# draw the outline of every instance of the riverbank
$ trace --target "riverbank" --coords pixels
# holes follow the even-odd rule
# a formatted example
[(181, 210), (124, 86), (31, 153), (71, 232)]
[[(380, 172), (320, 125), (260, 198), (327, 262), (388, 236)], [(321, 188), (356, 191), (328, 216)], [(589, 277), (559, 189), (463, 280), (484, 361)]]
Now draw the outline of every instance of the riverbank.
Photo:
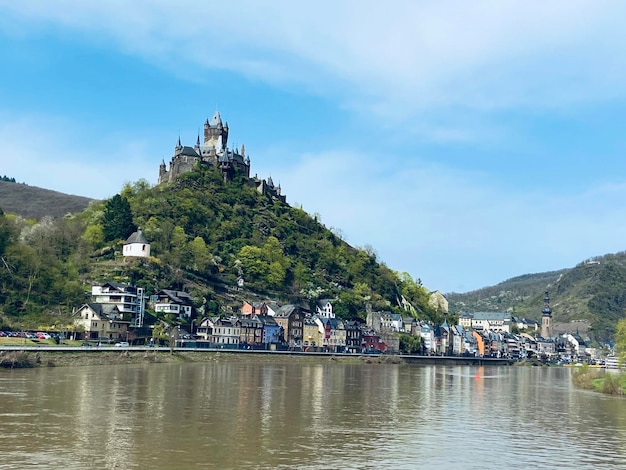
[(387, 364), (405, 364), (403, 360), (397, 356), (345, 356), (339, 355), (317, 356), (283, 354), (275, 355), (249, 353), (245, 354), (219, 351), (211, 352), (155, 350), (127, 350), (104, 349), (96, 351), (46, 351), (36, 350), (0, 351), (0, 368), (10, 369), (17, 368), (93, 366), (105, 365), (165, 363), (194, 362), (276, 362), (331, 363), (339, 361), (343, 363)]
[(587, 366), (580, 366), (574, 372), (572, 376), (573, 383), (577, 388), (594, 391), (611, 395), (626, 395), (626, 373), (622, 373), (614, 371), (613, 372), (602, 369), (594, 369)]

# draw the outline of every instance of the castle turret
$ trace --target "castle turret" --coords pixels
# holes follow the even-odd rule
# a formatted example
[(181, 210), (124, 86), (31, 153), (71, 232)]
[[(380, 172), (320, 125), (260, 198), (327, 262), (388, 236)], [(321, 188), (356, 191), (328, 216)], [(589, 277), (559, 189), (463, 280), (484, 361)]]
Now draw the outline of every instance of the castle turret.
[(220, 114), (217, 110), (209, 122), (208, 118), (204, 125), (204, 146), (215, 148), (216, 152), (219, 153), (225, 149), (226, 149), (228, 136), (228, 125), (223, 126)]
[(546, 338), (550, 338), (552, 335), (552, 310), (550, 307), (550, 300), (548, 291), (546, 290), (544, 300), (544, 306), (542, 310), (541, 337)]
[(167, 171), (166, 164), (164, 160), (163, 159), (160, 165), (159, 170), (158, 184), (160, 184), (167, 181), (168, 176)]

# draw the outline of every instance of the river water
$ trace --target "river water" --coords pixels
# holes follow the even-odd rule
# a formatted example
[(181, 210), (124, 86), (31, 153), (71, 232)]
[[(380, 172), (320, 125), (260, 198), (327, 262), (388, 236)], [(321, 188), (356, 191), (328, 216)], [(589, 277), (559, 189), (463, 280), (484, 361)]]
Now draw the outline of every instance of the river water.
[(44, 368), (0, 372), (0, 469), (44, 468), (49, 469), (189, 469), (214, 468), (355, 469), (483, 469), (626, 468), (626, 400), (574, 389), (569, 368), (545, 368), (494, 366), (425, 366), (380, 364), (224, 363), (203, 363)]

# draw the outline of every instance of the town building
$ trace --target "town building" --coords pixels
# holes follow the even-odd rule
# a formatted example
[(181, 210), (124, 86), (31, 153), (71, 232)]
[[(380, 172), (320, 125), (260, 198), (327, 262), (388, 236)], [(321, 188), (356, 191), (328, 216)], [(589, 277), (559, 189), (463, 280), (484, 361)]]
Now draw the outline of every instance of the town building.
[(362, 329), (363, 324), (361, 322), (352, 320), (352, 321), (349, 320), (344, 322), (344, 326), (346, 334), (346, 353), (360, 353), (362, 350)]
[(242, 346), (250, 348), (256, 348), (263, 345), (263, 333), (264, 323), (255, 315), (243, 315), (239, 318), (240, 330), (240, 340), (239, 342)]
[(264, 315), (268, 314), (268, 305), (264, 302), (250, 302), (244, 301), (243, 304), (241, 313), (244, 315)]
[(211, 338), (211, 342), (220, 347), (233, 348), (238, 348), (240, 343), (241, 331), (241, 321), (236, 317), (230, 317), (226, 318), (220, 318), (215, 322)]
[(316, 313), (319, 317), (326, 318), (335, 318), (335, 314), (333, 312), (333, 307), (331, 301), (328, 299), (320, 299), (316, 301)]
[(185, 319), (189, 321), (191, 320), (193, 313), (193, 299), (188, 293), (174, 290), (165, 289), (160, 291), (156, 295), (156, 300), (154, 304), (154, 310), (157, 312), (167, 313), (172, 314), (179, 319), (183, 320)]
[(470, 329), (503, 332), (510, 332), (511, 328), (511, 315), (507, 312), (476, 312), (474, 313), (462, 313), (459, 318), (459, 325), (466, 329)]
[(92, 286), (91, 294), (94, 303), (106, 305), (115, 305), (118, 311), (124, 320), (131, 322), (132, 326), (139, 327), (143, 325), (145, 306), (144, 290), (131, 285), (120, 283), (108, 282), (101, 285)]
[(275, 321), (282, 327), (285, 335), (284, 339), (290, 348), (300, 348), (303, 346), (304, 320), (306, 313), (310, 313), (301, 307), (292, 304), (288, 304), (280, 308), (274, 317)]
[(128, 328), (130, 324), (130, 320), (125, 318), (123, 314), (118, 309), (116, 305), (112, 304), (89, 303), (81, 306), (74, 314), (75, 318), (74, 325), (78, 331), (78, 337), (83, 339), (109, 342), (123, 340), (128, 341)]
[(268, 350), (274, 347), (282, 342), (284, 333), (282, 328), (275, 320), (273, 316), (267, 315), (257, 315), (257, 318), (262, 322), (263, 326), (263, 343)]

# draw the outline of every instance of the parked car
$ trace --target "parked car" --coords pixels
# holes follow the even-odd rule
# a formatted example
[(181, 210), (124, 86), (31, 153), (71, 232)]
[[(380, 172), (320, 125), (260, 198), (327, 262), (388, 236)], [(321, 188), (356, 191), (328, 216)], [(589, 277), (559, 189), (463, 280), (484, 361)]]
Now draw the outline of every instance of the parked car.
[(127, 342), (117, 342), (119, 343), (115, 343), (115, 347), (128, 347), (131, 345)]

